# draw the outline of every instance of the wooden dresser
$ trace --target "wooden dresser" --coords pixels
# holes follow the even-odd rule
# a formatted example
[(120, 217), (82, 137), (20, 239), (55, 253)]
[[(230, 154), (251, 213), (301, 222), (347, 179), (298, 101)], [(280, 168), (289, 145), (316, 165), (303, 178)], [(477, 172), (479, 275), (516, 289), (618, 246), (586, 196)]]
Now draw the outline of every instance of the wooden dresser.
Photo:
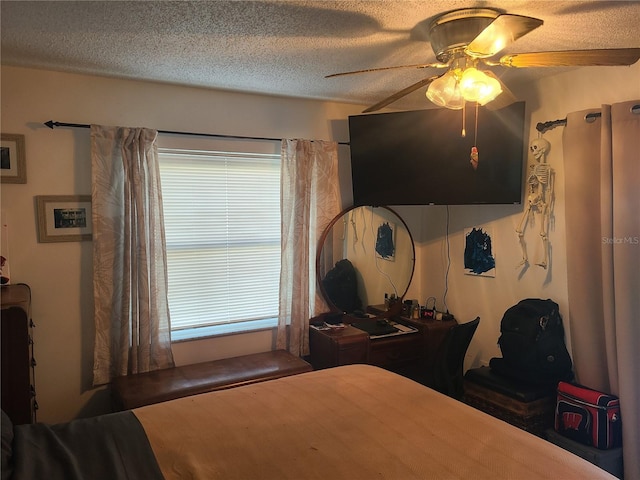
[(30, 316), (31, 296), (30, 288), (27, 284), (3, 285), (0, 292), (1, 306), (1, 400), (2, 410), (7, 414), (14, 424), (35, 423), (37, 406), (35, 394), (35, 359), (33, 355), (33, 330), (34, 324)]

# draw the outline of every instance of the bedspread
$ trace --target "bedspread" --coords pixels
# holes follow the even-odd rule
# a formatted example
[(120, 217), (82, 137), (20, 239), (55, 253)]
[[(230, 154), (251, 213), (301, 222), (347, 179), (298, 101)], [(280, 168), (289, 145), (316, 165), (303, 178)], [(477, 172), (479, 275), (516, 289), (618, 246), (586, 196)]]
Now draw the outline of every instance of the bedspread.
[(403, 479), (544, 479), (613, 479), (611, 475), (586, 461), (548, 442), (410, 380), (373, 366), (353, 365), (307, 373), (253, 385), (189, 397), (133, 410), (144, 429), (165, 479), (241, 480), (258, 479)]
[[(2, 478), (10, 478), (14, 480), (103, 480), (135, 479), (140, 480), (162, 480), (162, 476), (141, 425), (130, 410), (56, 425), (36, 424), (18, 425), (13, 428), (13, 438), (9, 440), (10, 446), (3, 440), (3, 467)], [(9, 420), (3, 417), (3, 426)], [(7, 434), (3, 430), (3, 437)]]

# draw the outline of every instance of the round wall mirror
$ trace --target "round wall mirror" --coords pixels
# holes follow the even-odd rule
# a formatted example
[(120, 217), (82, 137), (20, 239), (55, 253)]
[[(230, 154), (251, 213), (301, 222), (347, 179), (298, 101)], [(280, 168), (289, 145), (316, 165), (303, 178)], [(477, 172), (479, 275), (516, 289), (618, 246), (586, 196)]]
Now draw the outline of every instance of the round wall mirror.
[(385, 295), (394, 296), (400, 299), (407, 293), (413, 274), (415, 263), (415, 249), (412, 237), (405, 222), (398, 214), (388, 207), (359, 206), (346, 209), (334, 218), (321, 237), (316, 260), (316, 271), (319, 288), (325, 300), (332, 311), (351, 313), (365, 312), (368, 305), (384, 305)]

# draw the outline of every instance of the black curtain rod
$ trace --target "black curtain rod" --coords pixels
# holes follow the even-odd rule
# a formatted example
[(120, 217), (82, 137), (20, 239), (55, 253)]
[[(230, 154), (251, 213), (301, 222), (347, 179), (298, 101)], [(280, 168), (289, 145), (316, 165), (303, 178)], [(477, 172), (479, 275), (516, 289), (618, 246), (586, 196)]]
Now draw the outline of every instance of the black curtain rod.
[[(541, 133), (543, 133), (550, 129), (554, 128), (561, 125), (566, 125), (568, 119), (564, 118), (566, 119), (561, 119), (550, 121), (545, 122), (541, 122), (536, 125), (536, 130)], [(595, 113), (590, 113), (585, 116), (585, 120), (601, 117), (601, 112), (593, 112)]]
[[(271, 141), (275, 141), (279, 142), (283, 140), (279, 138), (257, 137), (241, 136), (218, 134), (204, 133), (184, 132), (178, 131), (158, 130), (158, 133), (163, 134), (190, 136), (198, 136), (222, 138), (233, 139), (248, 140)], [(67, 123), (50, 120), (43, 124), (52, 129), (56, 127), (85, 128), (90, 128), (90, 124), (85, 124)], [(337, 142), (341, 145), (349, 145), (349, 142)]]

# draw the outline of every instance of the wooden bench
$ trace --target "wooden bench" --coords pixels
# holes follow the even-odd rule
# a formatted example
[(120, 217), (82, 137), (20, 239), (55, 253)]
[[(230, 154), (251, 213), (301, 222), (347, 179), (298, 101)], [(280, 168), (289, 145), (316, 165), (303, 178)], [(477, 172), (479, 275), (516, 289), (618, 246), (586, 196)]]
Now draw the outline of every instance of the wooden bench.
[(114, 410), (125, 410), (197, 394), (219, 390), (311, 371), (312, 365), (284, 350), (271, 351), (154, 371), (140, 374), (118, 377), (111, 383)]

